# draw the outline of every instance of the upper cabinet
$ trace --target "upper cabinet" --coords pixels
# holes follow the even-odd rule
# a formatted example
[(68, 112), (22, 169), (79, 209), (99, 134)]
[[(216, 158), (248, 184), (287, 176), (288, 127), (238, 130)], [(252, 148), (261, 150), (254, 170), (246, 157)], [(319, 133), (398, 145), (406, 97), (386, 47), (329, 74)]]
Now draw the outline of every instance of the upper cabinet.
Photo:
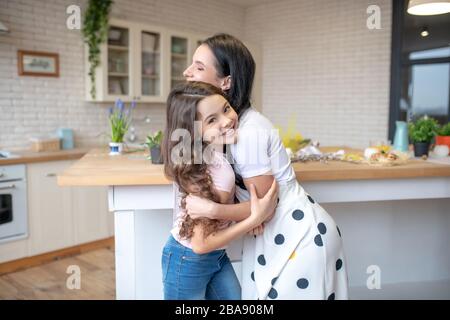
[(90, 94), (91, 88), (91, 81), (87, 73), (89, 69), (89, 63), (86, 58), (86, 100), (91, 101), (113, 102), (119, 98), (127, 102), (134, 100), (140, 102), (165, 102), (168, 94), (173, 86), (184, 81), (182, 73), (190, 65), (194, 51), (204, 37), (199, 35), (183, 33), (159, 27), (125, 21), (111, 19), (107, 41), (101, 46), (100, 65), (96, 70), (96, 96), (94, 100)]

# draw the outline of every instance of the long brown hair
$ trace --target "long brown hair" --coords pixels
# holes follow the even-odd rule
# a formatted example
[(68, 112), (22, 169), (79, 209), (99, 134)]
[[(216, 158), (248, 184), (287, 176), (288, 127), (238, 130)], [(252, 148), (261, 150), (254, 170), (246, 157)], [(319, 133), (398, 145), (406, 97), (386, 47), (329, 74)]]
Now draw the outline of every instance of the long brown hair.
[[(197, 107), (200, 101), (209, 96), (217, 94), (223, 96), (222, 91), (213, 85), (201, 82), (188, 82), (177, 86), (170, 93), (167, 100), (166, 121), (166, 126), (162, 146), (162, 153), (164, 161), (164, 172), (167, 178), (175, 182), (178, 186), (182, 195), (181, 204), (181, 209), (185, 209), (185, 200), (188, 194), (192, 194), (218, 202), (219, 200), (218, 195), (215, 193), (212, 179), (208, 171), (208, 166), (203, 157), (203, 152), (209, 144), (203, 141), (201, 132), (195, 132), (194, 122), (196, 121)], [(218, 229), (220, 221), (206, 218), (201, 218), (193, 219), (187, 214), (185, 214), (181, 223), (179, 234), (181, 238), (189, 239), (192, 237), (194, 226), (200, 223), (203, 227), (203, 233), (205, 237)], [(190, 143), (183, 145), (190, 150), (180, 149), (176, 155), (174, 148), (180, 143), (180, 140), (173, 140), (178, 133), (174, 133), (179, 129), (184, 129), (184, 136), (178, 137), (182, 139), (190, 139)], [(177, 156), (176, 162), (171, 156)], [(194, 148), (200, 144), (202, 148)]]

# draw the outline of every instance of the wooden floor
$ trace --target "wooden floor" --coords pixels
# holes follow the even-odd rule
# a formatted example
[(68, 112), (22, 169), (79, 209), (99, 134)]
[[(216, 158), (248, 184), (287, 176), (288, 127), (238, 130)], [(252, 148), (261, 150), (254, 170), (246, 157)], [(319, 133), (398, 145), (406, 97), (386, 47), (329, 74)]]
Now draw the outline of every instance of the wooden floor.
[[(99, 299), (106, 300), (115, 299), (114, 250), (105, 248), (84, 253), (74, 256), (55, 261), (42, 265), (24, 270), (0, 276), (0, 299), (51, 299), (71, 300), (76, 299)], [(81, 288), (72, 290), (67, 288), (66, 283), (71, 274), (67, 273), (67, 268), (71, 265), (76, 265), (80, 268), (81, 274)]]

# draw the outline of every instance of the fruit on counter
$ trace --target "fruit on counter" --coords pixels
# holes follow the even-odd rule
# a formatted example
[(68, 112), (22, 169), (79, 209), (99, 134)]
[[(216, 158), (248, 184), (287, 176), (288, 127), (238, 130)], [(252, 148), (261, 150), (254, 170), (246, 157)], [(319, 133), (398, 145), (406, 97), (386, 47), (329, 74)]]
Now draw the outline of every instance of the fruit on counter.
[(366, 159), (370, 159), (372, 155), (378, 153), (379, 151), (379, 149), (374, 147), (369, 147), (364, 150), (364, 156)]
[(387, 152), (381, 151), (373, 154), (367, 159), (369, 164), (382, 165), (392, 165), (405, 164), (409, 157), (409, 155), (400, 151), (394, 150), (396, 151), (391, 151)]
[(377, 149), (382, 153), (387, 153), (391, 150), (391, 146), (389, 145), (382, 144), (380, 145), (373, 147)]
[(364, 159), (364, 157), (359, 154), (355, 153), (347, 153), (343, 155), (342, 159), (343, 161), (354, 162), (362, 162)]

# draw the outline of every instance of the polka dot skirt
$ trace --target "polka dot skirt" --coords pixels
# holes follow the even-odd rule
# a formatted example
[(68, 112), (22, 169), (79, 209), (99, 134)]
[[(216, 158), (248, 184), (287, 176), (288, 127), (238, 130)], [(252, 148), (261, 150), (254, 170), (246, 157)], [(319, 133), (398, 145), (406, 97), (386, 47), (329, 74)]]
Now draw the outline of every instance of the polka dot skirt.
[(279, 201), (276, 213), (273, 219), (265, 225), (264, 233), (258, 237), (246, 236), (244, 240), (244, 245), (242, 267), (242, 299), (319, 299), (323, 300), (348, 299), (348, 288), (346, 266), (341, 234), (339, 229), (332, 218), (295, 180), (285, 185), (280, 184)]

